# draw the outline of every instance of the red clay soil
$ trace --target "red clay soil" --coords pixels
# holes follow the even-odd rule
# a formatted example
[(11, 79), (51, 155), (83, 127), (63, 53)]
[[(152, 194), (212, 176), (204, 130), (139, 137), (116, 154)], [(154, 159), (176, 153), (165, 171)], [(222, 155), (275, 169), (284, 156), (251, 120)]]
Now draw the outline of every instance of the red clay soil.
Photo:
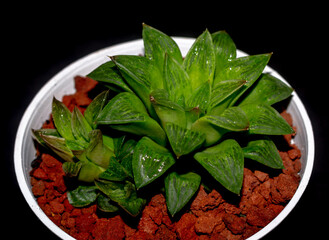
[[(244, 177), (243, 186), (239, 200), (235, 201), (226, 200), (220, 193), (215, 190), (208, 192), (201, 186), (194, 200), (179, 219), (172, 219), (168, 214), (164, 195), (160, 194), (154, 196), (148, 203), (141, 215), (137, 227), (130, 224), (119, 215), (107, 217), (100, 215), (96, 205), (83, 208), (76, 208), (69, 204), (66, 194), (67, 188), (62, 167), (62, 162), (48, 153), (37, 152), (37, 158), (34, 162), (31, 174), (32, 191), (39, 205), (48, 217), (58, 226), (76, 239), (95, 239), (99, 240), (112, 239), (198, 239), (237, 240), (246, 239), (264, 227), (278, 215), (293, 196), (299, 184), (300, 178), (298, 174), (301, 168), (300, 158), (301, 154), (298, 148), (290, 142), (292, 135), (286, 135), (287, 146), (284, 152), (279, 151), (286, 169), (274, 174), (269, 174), (259, 170), (244, 169)], [(74, 95), (64, 96), (63, 101), (71, 111), (76, 105), (83, 113), (85, 108), (92, 100), (88, 97), (88, 92), (95, 87), (97, 83), (90, 79), (76, 76), (75, 81), (77, 91)], [(292, 125), (291, 115), (283, 111), (282, 116)], [(51, 120), (45, 123), (43, 127), (48, 128), (54, 128)]]

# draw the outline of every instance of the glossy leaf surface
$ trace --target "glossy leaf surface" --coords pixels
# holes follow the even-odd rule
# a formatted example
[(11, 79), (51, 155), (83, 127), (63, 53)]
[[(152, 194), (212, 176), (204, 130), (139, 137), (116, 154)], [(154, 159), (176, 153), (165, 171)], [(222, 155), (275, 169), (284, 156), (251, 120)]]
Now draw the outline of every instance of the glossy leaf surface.
[(272, 168), (281, 169), (285, 168), (284, 167), (283, 163), (278, 150), (277, 149), (273, 141), (269, 139), (260, 139), (262, 140), (258, 140), (250, 141), (247, 146), (243, 148), (244, 155), (245, 157), (259, 162), (263, 164)]
[(198, 174), (190, 172), (190, 173), (180, 175), (175, 172), (171, 172), (165, 179), (165, 185), (166, 201), (169, 213), (173, 216), (183, 208), (189, 201), (199, 188), (200, 182), (201, 182), (201, 178)]
[(181, 127), (177, 125), (172, 123), (168, 123), (165, 128), (170, 144), (177, 157), (178, 158), (183, 155), (190, 153), (201, 146), (205, 140), (205, 135), (202, 133)]
[(281, 101), (289, 97), (291, 94), (293, 90), (292, 88), (288, 86), (283, 82), (275, 77), (270, 75), (271, 74), (262, 74), (262, 75), (259, 80), (255, 83), (255, 85), (249, 94), (241, 101), (240, 105), (245, 105), (253, 103), (264, 104), (272, 105), (273, 104)]
[(281, 135), (294, 133), (294, 130), (292, 128), (282, 117), (275, 109), (267, 105), (250, 104), (241, 106), (242, 109), (246, 114), (249, 120), (249, 132), (252, 134), (278, 135)]
[(192, 90), (196, 89), (205, 82), (209, 81), (210, 85), (212, 85), (215, 68), (215, 55), (214, 48), (211, 36), (208, 30), (206, 30), (197, 38), (189, 50), (183, 62), (185, 69), (189, 76), (191, 82)]
[(71, 123), (71, 113), (67, 107), (61, 102), (59, 101), (55, 98), (53, 98), (52, 107), (52, 114), (54, 123), (57, 130), (62, 137), (68, 140), (73, 140), (75, 139), (72, 132)]
[(249, 121), (246, 114), (245, 113), (240, 107), (231, 107), (224, 110), (224, 111), (220, 116), (216, 116), (208, 115), (204, 117), (203, 118), (213, 125), (232, 131), (244, 131), (248, 129), (249, 127)]
[(95, 129), (97, 125), (96, 122), (98, 116), (104, 107), (107, 102), (109, 93), (109, 91), (103, 91), (103, 92), (96, 96), (90, 104), (89, 104), (84, 113), (84, 117), (85, 117), (87, 121), (93, 129)]
[(195, 153), (194, 157), (214, 178), (226, 188), (234, 193), (239, 194), (242, 186), (243, 177), (244, 161), (244, 155), (242, 150), (240, 146), (236, 141), (232, 139), (228, 139), (215, 146), (208, 148), (201, 152)]
[(165, 173), (175, 162), (175, 161), (170, 151), (165, 148), (154, 142), (150, 139), (144, 136), (137, 144), (134, 150), (132, 165), (133, 169), (134, 178), (137, 189), (145, 186), (153, 181)]
[(169, 99), (174, 102), (177, 103), (183, 107), (185, 106), (185, 99), (188, 99), (190, 97), (192, 90), (190, 79), (182, 64), (177, 61), (172, 57), (166, 53), (165, 57), (164, 68), (164, 87), (168, 92)]
[(216, 61), (216, 71), (215, 73), (220, 71), (225, 65), (229, 60), (236, 58), (236, 48), (235, 44), (227, 32), (223, 31), (219, 31), (214, 33), (210, 36), (212, 36), (215, 53)]
[(120, 72), (117, 68), (117, 67), (113, 61), (109, 61), (101, 65), (87, 75), (88, 77), (92, 78), (92, 79), (102, 83), (106, 86), (115, 91), (119, 91), (119, 92), (123, 91), (132, 92), (132, 91), (126, 83)]
[(161, 121), (162, 126), (164, 127), (168, 122), (175, 123), (180, 126), (184, 127), (186, 126), (186, 122), (185, 111), (181, 106), (174, 102), (170, 100), (167, 91), (163, 89), (157, 89), (151, 93), (151, 99), (152, 105), (156, 111), (157, 115)]
[(96, 186), (79, 186), (79, 187), (72, 191), (68, 191), (67, 193), (67, 197), (71, 205), (72, 205), (75, 207), (83, 207), (87, 206), (95, 201), (98, 195), (98, 190)]

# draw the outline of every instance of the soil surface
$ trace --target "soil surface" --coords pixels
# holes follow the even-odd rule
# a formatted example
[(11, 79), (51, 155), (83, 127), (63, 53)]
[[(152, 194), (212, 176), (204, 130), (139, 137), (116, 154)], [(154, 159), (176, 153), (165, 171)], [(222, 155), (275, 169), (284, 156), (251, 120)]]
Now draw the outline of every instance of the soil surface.
[[(95, 239), (99, 240), (112, 239), (201, 239), (237, 240), (246, 239), (264, 227), (280, 213), (293, 196), (299, 184), (300, 179), (299, 172), (301, 168), (300, 158), (301, 154), (297, 146), (291, 143), (294, 135), (287, 135), (277, 140), (281, 143), (277, 146), (286, 169), (280, 170), (273, 170), (246, 160), (242, 190), (240, 196), (235, 196), (223, 189), (211, 189), (202, 185), (193, 201), (179, 215), (172, 219), (168, 214), (164, 195), (160, 193), (150, 199), (139, 218), (133, 220), (124, 214), (116, 215), (107, 215), (99, 211), (95, 204), (84, 208), (74, 208), (68, 201), (66, 192), (70, 184), (62, 169), (62, 162), (56, 155), (37, 148), (37, 157), (32, 164), (31, 179), (32, 191), (39, 205), (48, 217), (58, 226), (76, 239)], [(72, 111), (76, 105), (82, 113), (91, 101), (90, 93), (96, 87), (97, 83), (91, 79), (79, 76), (75, 77), (76, 94), (64, 96), (62, 102)], [(292, 125), (292, 117), (284, 110), (281, 115)], [(50, 120), (44, 123), (43, 128), (55, 128), (50, 115)]]

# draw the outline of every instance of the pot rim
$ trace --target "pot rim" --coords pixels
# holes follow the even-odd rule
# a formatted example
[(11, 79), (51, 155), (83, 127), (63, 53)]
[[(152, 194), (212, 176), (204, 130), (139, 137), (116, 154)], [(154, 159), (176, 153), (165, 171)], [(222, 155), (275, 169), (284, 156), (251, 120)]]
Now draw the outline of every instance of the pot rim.
[[(16, 136), (14, 150), (14, 164), (16, 176), (20, 189), (25, 199), (32, 210), (43, 223), (54, 233), (59, 237), (63, 239), (74, 239), (55, 224), (49, 219), (39, 206), (30, 189), (30, 184), (26, 175), (27, 169), (24, 172), (22, 149), (25, 142), (30, 136), (27, 132), (27, 127), (31, 121), (31, 118), (40, 101), (45, 97), (50, 89), (63, 82), (63, 76), (73, 71), (77, 71), (81, 66), (95, 62), (102, 58), (104, 62), (110, 60), (106, 57), (109, 52), (114, 56), (123, 49), (143, 49), (143, 39), (138, 39), (110, 46), (91, 53), (77, 60), (66, 67), (50, 79), (37, 93), (25, 111), (19, 125)], [(263, 237), (277, 226), (290, 213), (297, 203), (305, 190), (311, 175), (313, 167), (315, 150), (314, 141), (314, 137), (311, 122), (306, 110), (302, 102), (295, 91), (292, 94), (292, 101), (294, 101), (300, 113), (306, 130), (307, 144), (307, 149), (306, 164), (304, 172), (298, 187), (293, 197), (284, 208), (279, 215), (261, 230), (247, 239), (249, 240), (255, 240)], [(173, 37), (180, 48), (189, 48), (193, 43), (196, 38), (180, 37)], [(266, 66), (264, 71), (270, 73), (284, 82), (289, 85), (285, 79), (269, 66)], [(237, 57), (247, 55), (247, 54), (237, 49)]]

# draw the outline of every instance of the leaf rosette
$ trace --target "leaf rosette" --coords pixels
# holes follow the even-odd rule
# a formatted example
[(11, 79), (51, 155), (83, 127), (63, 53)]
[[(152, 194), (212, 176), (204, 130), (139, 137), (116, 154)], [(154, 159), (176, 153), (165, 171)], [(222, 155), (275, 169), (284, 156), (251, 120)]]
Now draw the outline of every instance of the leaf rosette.
[[(275, 77), (263, 72), (272, 54), (268, 53), (249, 56), (237, 57), (237, 48), (226, 31), (211, 33), (207, 29), (196, 39), (184, 58), (176, 42), (166, 34), (143, 23), (144, 56), (123, 55), (111, 56), (108, 62), (104, 63), (87, 75), (113, 91), (110, 98), (108, 91), (100, 93), (88, 107), (83, 116), (77, 108), (71, 113), (59, 100), (53, 99), (53, 119), (57, 130), (32, 130), (37, 142), (51, 149), (64, 160), (63, 169), (70, 176), (86, 182), (94, 182), (92, 186), (80, 186), (69, 194), (69, 200), (73, 205), (84, 206), (96, 201), (102, 211), (112, 212), (122, 208), (133, 216), (138, 215), (146, 201), (138, 195), (141, 188), (148, 188), (154, 182), (163, 182), (168, 209), (171, 215), (175, 215), (192, 199), (202, 182), (202, 176), (198, 168), (186, 170), (180, 168), (179, 162), (194, 161), (202, 168), (211, 175), (216, 182), (235, 194), (239, 194), (242, 186), (244, 162), (249, 159), (272, 168), (284, 168), (283, 164), (275, 144), (271, 139), (271, 135), (282, 135), (294, 133), (290, 125), (282, 118), (272, 105), (289, 97), (292, 92), (291, 88)], [(120, 137), (103, 134), (104, 129), (113, 129)], [(242, 133), (244, 137), (243, 142), (239, 137)]]

